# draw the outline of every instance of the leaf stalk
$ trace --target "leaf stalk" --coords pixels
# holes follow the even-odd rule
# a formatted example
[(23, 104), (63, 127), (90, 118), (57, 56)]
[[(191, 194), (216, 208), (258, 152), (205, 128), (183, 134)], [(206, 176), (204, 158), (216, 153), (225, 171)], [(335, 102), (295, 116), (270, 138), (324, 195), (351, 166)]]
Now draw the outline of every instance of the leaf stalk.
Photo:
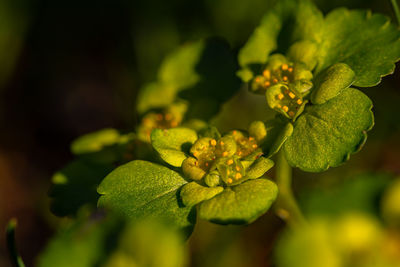
[(288, 163), (282, 151), (281, 150), (278, 154), (276, 169), (276, 180), (278, 187), (279, 191), (278, 198), (276, 204), (276, 214), (281, 218), (286, 221), (289, 225), (293, 227), (297, 227), (305, 224), (306, 221), (295, 199), (292, 189), (292, 168)]

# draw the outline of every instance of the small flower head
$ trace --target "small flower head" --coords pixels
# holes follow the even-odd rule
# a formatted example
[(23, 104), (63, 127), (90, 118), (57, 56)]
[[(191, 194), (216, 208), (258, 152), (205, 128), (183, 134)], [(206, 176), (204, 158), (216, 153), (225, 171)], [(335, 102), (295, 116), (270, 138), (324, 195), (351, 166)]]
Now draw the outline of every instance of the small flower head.
[(210, 187), (214, 187), (223, 184), (227, 186), (236, 185), (250, 178), (246, 174), (246, 170), (262, 155), (262, 152), (256, 138), (248, 135), (240, 131), (235, 130), (218, 139), (207, 137), (203, 137), (197, 140), (192, 146), (190, 150), (191, 156), (185, 159), (182, 164), (182, 170), (186, 177), (190, 179), (203, 182)]
[(137, 129), (138, 135), (141, 140), (146, 142), (150, 142), (150, 138), (151, 132), (155, 129), (165, 129), (174, 128), (178, 126), (182, 123), (183, 117), (186, 110), (186, 105), (182, 103), (176, 103), (158, 112), (151, 112), (147, 114), (143, 117), (141, 122)]
[[(262, 94), (266, 92), (268, 88), (278, 84), (290, 84), (295, 83), (299, 81), (308, 81), (312, 79), (312, 73), (308, 70), (301, 64), (296, 64), (287, 60), (285, 56), (278, 54), (276, 54), (271, 56), (267, 64), (260, 75), (255, 76), (251, 83), (251, 91)], [(311, 87), (309, 85), (308, 91)]]
[(270, 88), (266, 93), (266, 97), (269, 107), (275, 110), (290, 119), (294, 119), (302, 112), (307, 101), (303, 99), (302, 95), (293, 88), (286, 85), (280, 84), (282, 85), (277, 85)]

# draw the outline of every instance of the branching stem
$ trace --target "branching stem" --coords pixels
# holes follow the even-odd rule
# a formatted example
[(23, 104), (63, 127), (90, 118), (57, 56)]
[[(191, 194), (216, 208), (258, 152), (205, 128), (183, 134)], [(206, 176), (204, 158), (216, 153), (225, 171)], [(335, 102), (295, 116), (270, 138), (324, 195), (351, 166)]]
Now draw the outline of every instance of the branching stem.
[(276, 211), (277, 215), (286, 221), (290, 226), (294, 227), (305, 224), (305, 219), (299, 208), (297, 203), (294, 197), (292, 189), (292, 170), (285, 157), (283, 152), (279, 152), (277, 161), (276, 170), (276, 181), (279, 189), (279, 193), (277, 202), (276, 207)]

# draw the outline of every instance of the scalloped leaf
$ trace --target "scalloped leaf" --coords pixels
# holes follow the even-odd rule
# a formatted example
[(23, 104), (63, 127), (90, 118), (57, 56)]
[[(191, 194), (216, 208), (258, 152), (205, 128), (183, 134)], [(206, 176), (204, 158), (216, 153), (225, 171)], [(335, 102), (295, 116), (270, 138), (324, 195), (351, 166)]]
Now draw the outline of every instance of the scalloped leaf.
[(50, 209), (55, 215), (60, 216), (75, 215), (80, 207), (87, 204), (95, 206), (100, 195), (95, 191), (100, 182), (115, 168), (111, 165), (98, 164), (81, 160), (75, 160), (69, 164), (64, 168), (53, 175), (52, 180), (52, 186), (48, 195), (51, 197), (51, 204)]
[(326, 16), (324, 24), (323, 41), (320, 46), (318, 63), (316, 71), (317, 73), (336, 63), (341, 62), (349, 65), (356, 75), (354, 85), (362, 87), (370, 87), (378, 84), (383, 76), (393, 73), (395, 67), (394, 63), (400, 59), (400, 32), (389, 20), (386, 16), (379, 14), (373, 14), (369, 11), (361, 10), (348, 10), (344, 8), (340, 8), (332, 11)]
[(162, 159), (169, 164), (175, 167), (181, 167), (182, 163), (188, 156), (184, 153), (189, 151), (189, 149), (198, 138), (197, 134), (195, 131), (188, 128), (174, 128), (166, 130), (158, 129), (153, 130), (151, 136), (151, 142), (153, 147), (159, 154)]
[(310, 172), (320, 172), (339, 165), (349, 159), (350, 154), (357, 152), (363, 145), (367, 137), (366, 132), (370, 130), (374, 123), (374, 119), (372, 111), (372, 102), (367, 96), (357, 89), (349, 88), (344, 90), (340, 95), (321, 105), (314, 105), (307, 107), (303, 114), (295, 121), (293, 134), (287, 140), (284, 145), (284, 149), (286, 157), (290, 165)]
[(98, 192), (101, 196), (97, 205), (110, 208), (130, 218), (138, 219), (146, 217), (164, 218), (171, 221), (178, 227), (190, 227), (194, 222), (195, 218), (194, 213), (190, 207), (183, 207), (179, 197), (179, 190), (183, 185), (187, 184), (186, 180), (178, 173), (160, 165), (140, 160), (135, 160), (121, 166), (116, 169), (107, 176), (102, 182), (98, 188)]
[(240, 224), (251, 223), (266, 212), (270, 207), (277, 197), (278, 189), (276, 185), (272, 181), (265, 179), (258, 179), (254, 180), (249, 180), (239, 185), (226, 188), (223, 192), (217, 195), (213, 198), (205, 201), (200, 204), (198, 212), (200, 218), (216, 223), (223, 224)]

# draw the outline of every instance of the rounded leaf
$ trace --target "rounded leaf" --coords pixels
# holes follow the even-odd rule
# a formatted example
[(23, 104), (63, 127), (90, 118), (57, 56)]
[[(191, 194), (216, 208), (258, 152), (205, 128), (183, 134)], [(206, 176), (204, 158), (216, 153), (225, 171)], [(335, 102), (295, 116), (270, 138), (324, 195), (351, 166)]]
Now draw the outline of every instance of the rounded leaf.
[(154, 148), (159, 154), (162, 159), (169, 164), (175, 167), (181, 167), (182, 163), (187, 157), (185, 153), (197, 139), (197, 134), (195, 131), (188, 128), (174, 128), (166, 130), (156, 129), (152, 131), (151, 137), (151, 141)]
[(205, 201), (201, 203), (198, 211), (201, 218), (213, 222), (221, 224), (240, 224), (251, 223), (268, 210), (277, 197), (278, 189), (276, 185), (272, 181), (264, 179), (258, 179), (256, 180), (250, 180), (236, 186), (226, 188), (223, 192), (217, 195), (213, 198)]
[(179, 189), (188, 182), (178, 173), (160, 165), (144, 161), (136, 160), (123, 165), (119, 167), (109, 174), (102, 182), (98, 188), (98, 193), (102, 195), (99, 200), (98, 205), (108, 207), (130, 218), (138, 219), (149, 216), (153, 217), (166, 219), (173, 222), (180, 227), (187, 227), (192, 225), (194, 219), (190, 208), (182, 206), (179, 200)]
[(371, 129), (374, 123), (374, 119), (372, 111), (372, 102), (367, 96), (360, 91), (352, 88), (347, 88), (340, 95), (321, 105), (317, 105), (309, 106), (295, 122), (293, 134), (287, 140), (284, 145), (284, 149), (286, 157), (290, 165), (297, 167), (305, 171), (314, 172), (324, 171), (330, 167), (335, 167), (348, 160), (350, 154), (357, 152), (365, 142), (367, 136), (366, 132)]
[(315, 81), (315, 87), (311, 95), (311, 100), (313, 104), (322, 104), (338, 95), (345, 89), (351, 86), (354, 81), (355, 77), (355, 73), (347, 64), (343, 63), (337, 63), (330, 67), (319, 75), (317, 77)]

